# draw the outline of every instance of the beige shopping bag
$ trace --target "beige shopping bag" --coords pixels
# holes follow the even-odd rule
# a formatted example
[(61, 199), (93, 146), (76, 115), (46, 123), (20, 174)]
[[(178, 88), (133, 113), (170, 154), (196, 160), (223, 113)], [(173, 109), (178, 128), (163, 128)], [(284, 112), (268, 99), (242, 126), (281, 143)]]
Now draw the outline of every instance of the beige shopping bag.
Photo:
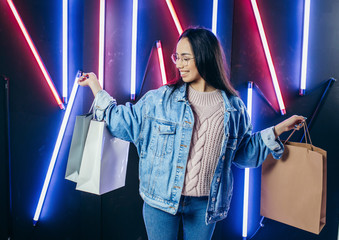
[[(319, 234), (326, 222), (326, 183), (327, 171), (326, 158), (327, 154), (325, 150), (319, 148), (307, 143), (285, 142), (285, 149), (281, 160), (275, 160), (270, 154), (264, 162), (262, 166), (261, 201), (261, 215), (268, 218), (317, 234)], [(304, 128), (306, 139), (309, 134), (306, 128)]]

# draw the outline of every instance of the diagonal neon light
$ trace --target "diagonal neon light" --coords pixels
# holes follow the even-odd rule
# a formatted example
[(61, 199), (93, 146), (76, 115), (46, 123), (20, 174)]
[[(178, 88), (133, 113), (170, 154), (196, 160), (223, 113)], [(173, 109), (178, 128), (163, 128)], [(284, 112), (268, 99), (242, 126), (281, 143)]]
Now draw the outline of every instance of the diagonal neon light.
[(174, 21), (179, 34), (180, 35), (182, 34), (183, 30), (180, 23), (174, 8), (172, 3), (171, 0), (166, 0), (167, 5), (170, 11), (172, 17)]
[(50, 88), (57, 103), (61, 109), (65, 108), (53, 83), (50, 76), (39, 55), (36, 48), (29, 35), (22, 20), (15, 7), (12, 1), (13, 0), (7, 0), (7, 2), (22, 32), (34, 56), (46, 80), (48, 84), (49, 88)]
[(286, 114), (286, 111), (281, 93), (279, 85), (274, 66), (270, 52), (264, 29), (263, 26), (256, 0), (251, 0), (252, 7), (255, 17), (256, 21), (259, 31), (264, 50), (266, 58), (269, 68), (276, 95), (282, 115)]
[[(247, 238), (248, 228), (248, 209), (249, 189), (249, 180), (250, 170), (249, 168), (245, 168), (244, 177), (244, 190), (243, 209), (243, 223), (242, 234), (243, 238)], [(248, 85), (247, 104), (247, 111), (250, 118), (252, 118), (252, 104), (253, 86), (253, 82), (249, 82)]]
[(35, 226), (39, 219), (40, 215), (45, 199), (46, 195), (50, 182), (55, 165), (60, 148), (64, 135), (69, 118), (73, 105), (74, 101), (78, 88), (77, 79), (76, 79), (73, 86), (68, 105), (67, 106), (62, 122), (56, 142), (50, 162), (48, 169), (43, 186), (39, 199), (38, 203), (33, 220), (33, 225)]
[(162, 77), (163, 85), (167, 84), (166, 72), (165, 70), (163, 54), (162, 49), (161, 42), (159, 39), (156, 43), (156, 44), (158, 55), (160, 68)]
[(133, 0), (132, 27), (132, 47), (131, 66), (131, 99), (134, 100), (135, 100), (136, 88), (136, 64), (137, 36), (137, 24), (138, 4), (138, 0)]
[(104, 87), (104, 54), (105, 34), (105, 0), (100, 0), (100, 10), (99, 19), (100, 17), (99, 24), (99, 56), (98, 79), (101, 86)]
[(64, 103), (67, 103), (68, 99), (67, 100), (68, 96), (68, 0), (63, 0), (63, 57), (63, 97)]
[(306, 87), (307, 64), (308, 48), (309, 28), (310, 8), (310, 0), (304, 0), (304, 14), (303, 33), (303, 40), (302, 55), (302, 59), (301, 78), (301, 82), (299, 94), (301, 95), (305, 95)]
[(217, 28), (217, 21), (218, 5), (218, 0), (213, 0), (213, 7), (212, 22), (212, 31), (216, 36)]

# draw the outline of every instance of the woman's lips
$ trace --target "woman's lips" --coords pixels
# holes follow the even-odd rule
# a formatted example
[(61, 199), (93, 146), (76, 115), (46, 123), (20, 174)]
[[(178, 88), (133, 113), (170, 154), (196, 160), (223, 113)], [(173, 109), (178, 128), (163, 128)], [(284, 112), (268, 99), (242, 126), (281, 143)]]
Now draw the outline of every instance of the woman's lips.
[(185, 77), (188, 73), (190, 71), (180, 71), (180, 73), (181, 77)]

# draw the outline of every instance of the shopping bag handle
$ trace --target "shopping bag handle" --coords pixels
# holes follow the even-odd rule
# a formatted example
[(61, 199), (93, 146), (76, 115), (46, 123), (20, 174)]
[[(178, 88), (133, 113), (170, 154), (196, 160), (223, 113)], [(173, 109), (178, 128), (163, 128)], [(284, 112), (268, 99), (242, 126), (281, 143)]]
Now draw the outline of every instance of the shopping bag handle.
[[(305, 137), (305, 141), (307, 145), (308, 144), (307, 140), (308, 138), (311, 145), (312, 149), (313, 149), (312, 145), (313, 146), (310, 135), (307, 125), (307, 123), (305, 122), (302, 123), (303, 125)], [(285, 140), (283, 144), (285, 145), (294, 133), (296, 130), (295, 128), (286, 140)]]
[(95, 102), (95, 100), (93, 100), (93, 102), (89, 110), (88, 114), (93, 114), (93, 118), (94, 118), (94, 114), (93, 109)]

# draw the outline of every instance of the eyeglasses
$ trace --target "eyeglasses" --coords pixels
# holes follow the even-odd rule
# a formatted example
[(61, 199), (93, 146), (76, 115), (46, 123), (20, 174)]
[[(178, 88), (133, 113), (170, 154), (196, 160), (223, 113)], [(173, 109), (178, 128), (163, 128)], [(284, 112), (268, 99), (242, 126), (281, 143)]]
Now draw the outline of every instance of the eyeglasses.
[(182, 61), (180, 62), (182, 62), (184, 66), (188, 66), (189, 62), (189, 60), (194, 59), (194, 56), (193, 58), (183, 57), (179, 57), (179, 55), (175, 53), (174, 52), (171, 56), (171, 58), (174, 64), (177, 64), (177, 61), (180, 60)]

